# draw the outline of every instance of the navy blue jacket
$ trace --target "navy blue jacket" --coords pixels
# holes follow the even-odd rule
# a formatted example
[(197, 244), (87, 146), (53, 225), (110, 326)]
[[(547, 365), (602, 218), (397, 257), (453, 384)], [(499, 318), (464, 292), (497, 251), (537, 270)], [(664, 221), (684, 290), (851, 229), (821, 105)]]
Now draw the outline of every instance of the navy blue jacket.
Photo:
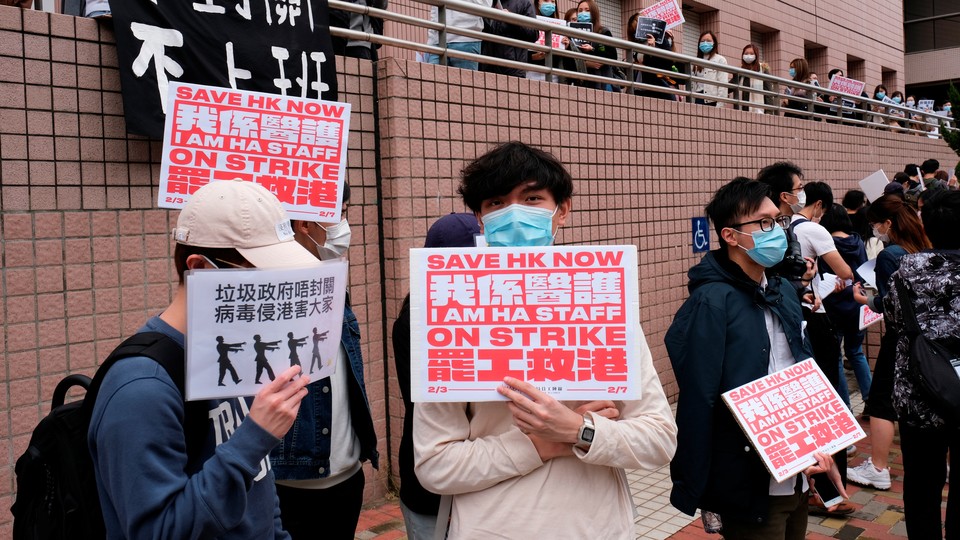
[(767, 518), (770, 475), (721, 397), (722, 393), (767, 375), (770, 344), (764, 321), (764, 308), (770, 309), (780, 321), (796, 361), (811, 357), (810, 350), (801, 333), (802, 314), (799, 299), (788, 282), (780, 277), (771, 277), (764, 292), (721, 249), (708, 254), (688, 272), (690, 296), (677, 313), (664, 339), (680, 389), (677, 412), (678, 448), (671, 465), (672, 483), (671, 504), (691, 516), (698, 508), (749, 522), (763, 522)]
[[(326, 378), (307, 386), (309, 392), (302, 400), (296, 420), (279, 445), (275, 447), (270, 456), (274, 474), (278, 480), (297, 480), (321, 478), (328, 476), (330, 472), (329, 458), (331, 449), (332, 392), (323, 392), (324, 387), (329, 388), (330, 380)], [(352, 425), (361, 445), (360, 462), (370, 460), (374, 468), (378, 468), (379, 460), (377, 441), (363, 379), (363, 362), (359, 340), (360, 336), (359, 327), (356, 317), (349, 306), (345, 306), (341, 339), (341, 343), (346, 353), (352, 376), (348, 377), (349, 401)]]

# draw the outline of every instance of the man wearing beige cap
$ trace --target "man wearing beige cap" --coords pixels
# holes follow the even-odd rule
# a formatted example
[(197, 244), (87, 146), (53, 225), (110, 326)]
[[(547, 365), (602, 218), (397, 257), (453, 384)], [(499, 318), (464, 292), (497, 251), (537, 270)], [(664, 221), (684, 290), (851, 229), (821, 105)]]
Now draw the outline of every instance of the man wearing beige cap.
[(292, 366), (268, 384), (251, 400), (244, 398), (183, 402), (182, 377), (166, 358), (183, 354), (187, 299), (184, 277), (185, 271), (232, 267), (278, 268), (316, 265), (316, 259), (296, 242), (287, 215), (275, 196), (257, 184), (238, 181), (216, 181), (196, 191), (181, 212), (173, 236), (176, 242), (174, 260), (180, 282), (170, 305), (160, 315), (149, 319), (137, 335), (155, 337), (157, 346), (141, 356), (126, 357), (95, 378), (93, 390), (101, 379), (87, 436), (108, 538), (289, 538), (281, 525), (272, 471), (266, 456), (289, 429), (297, 413), (310, 378), (300, 375), (300, 366)]

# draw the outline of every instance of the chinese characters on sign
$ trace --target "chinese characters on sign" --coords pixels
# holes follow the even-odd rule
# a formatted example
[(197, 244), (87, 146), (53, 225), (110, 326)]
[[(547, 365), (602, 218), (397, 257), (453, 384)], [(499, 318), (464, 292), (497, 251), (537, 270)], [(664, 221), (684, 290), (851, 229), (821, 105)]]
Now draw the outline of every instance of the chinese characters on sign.
[(662, 20), (666, 22), (666, 30), (669, 30), (685, 22), (679, 3), (675, 0), (663, 0), (651, 6), (640, 11), (640, 16), (643, 17)]
[(826, 377), (812, 359), (808, 359), (723, 394), (723, 398), (772, 475), (779, 481), (792, 477), (816, 462), (814, 452), (834, 453), (845, 448), (866, 436), (851, 412), (843, 403)]
[(871, 310), (866, 305), (862, 305), (859, 311), (859, 329), (863, 330), (877, 322), (883, 320), (883, 313), (877, 313)]
[(635, 246), (447, 249), (411, 249), (411, 334), (413, 362), (411, 376), (414, 401), (489, 401), (502, 399), (495, 390), (507, 375), (525, 380), (558, 399), (578, 400), (607, 399), (638, 399), (640, 391), (636, 359), (640, 355), (637, 261)]
[(345, 261), (318, 262), (317, 266), (297, 269), (269, 270), (202, 270), (189, 272), (186, 277), (188, 307), (185, 392), (188, 400), (221, 398), (255, 394), (278, 373), (295, 364), (314, 381), (330, 376), (335, 370), (340, 341), (344, 309), (347, 265)]
[(836, 75), (830, 80), (829, 89), (835, 91), (855, 96), (860, 97), (865, 85), (865, 82)]
[(177, 2), (150, 0), (131, 0), (111, 3), (113, 23), (115, 29), (127, 128), (131, 132), (158, 138), (163, 134), (164, 114), (171, 110), (168, 101), (168, 86), (175, 81), (268, 93), (277, 95), (336, 101), (338, 96), (335, 63), (329, 31), (328, 5), (326, 0), (204, 0)]
[(258, 183), (276, 195), (293, 219), (312, 221), (338, 222), (341, 210), (340, 198), (346, 167), (347, 141), (351, 104), (321, 101), (176, 83), (171, 85), (171, 111), (167, 117), (161, 167), (158, 206), (168, 208), (181, 208), (195, 191), (211, 181), (241, 179)]
[[(551, 47), (555, 49), (560, 49), (564, 48), (562, 42), (565, 36), (555, 33), (551, 33)], [(538, 15), (537, 17), (541, 22), (545, 22), (561, 26), (565, 26), (567, 22), (560, 19)], [(545, 32), (541, 30), (538, 37), (536, 44), (541, 45), (545, 45)]]

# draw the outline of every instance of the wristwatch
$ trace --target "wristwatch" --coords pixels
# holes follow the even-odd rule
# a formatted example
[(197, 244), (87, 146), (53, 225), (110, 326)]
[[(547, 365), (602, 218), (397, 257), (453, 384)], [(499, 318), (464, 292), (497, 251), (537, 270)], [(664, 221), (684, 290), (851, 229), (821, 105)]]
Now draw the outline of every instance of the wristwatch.
[(575, 447), (585, 451), (589, 451), (595, 436), (595, 427), (591, 417), (587, 413), (583, 417), (583, 423), (578, 432), (578, 440)]

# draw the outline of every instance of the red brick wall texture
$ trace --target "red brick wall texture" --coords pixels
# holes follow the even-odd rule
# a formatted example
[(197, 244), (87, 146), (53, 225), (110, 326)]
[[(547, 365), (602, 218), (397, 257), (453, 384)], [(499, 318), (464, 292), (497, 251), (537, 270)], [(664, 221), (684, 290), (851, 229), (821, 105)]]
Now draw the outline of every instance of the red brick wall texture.
[[(498, 142), (518, 139), (552, 151), (568, 166), (576, 181), (575, 213), (558, 237), (562, 243), (636, 244), (640, 252), (641, 321), (667, 394), (677, 391), (661, 339), (686, 292), (686, 270), (699, 259), (690, 252), (690, 217), (700, 215), (711, 193), (735, 175), (751, 175), (771, 161), (789, 158), (805, 167), (808, 178), (829, 181), (840, 194), (875, 169), (898, 170), (905, 164), (934, 156), (947, 164), (956, 158), (942, 142), (887, 132), (673, 103), (387, 59), (377, 65), (350, 59), (338, 59), (342, 99), (353, 104), (347, 178), (354, 189), (350, 216), (354, 242), (350, 250), (352, 299), (361, 325), (367, 384), (383, 457), (379, 473), (368, 468), (367, 501), (385, 496), (395, 469), (402, 412), (389, 341), (391, 326), (408, 287), (407, 249), (422, 245), (429, 224), (447, 212), (464, 210), (455, 193), (459, 169)], [(54, 385), (67, 373), (91, 373), (115, 345), (168, 303), (176, 282), (169, 231), (176, 212), (155, 209), (160, 143), (125, 134), (113, 32), (94, 21), (0, 6), (0, 243), (2, 247), (0, 384), (0, 538), (11, 535), (9, 507), (15, 497), (14, 461), (26, 448), (33, 426), (47, 413)], [(376, 128), (374, 101), (379, 98), (379, 149)]]

